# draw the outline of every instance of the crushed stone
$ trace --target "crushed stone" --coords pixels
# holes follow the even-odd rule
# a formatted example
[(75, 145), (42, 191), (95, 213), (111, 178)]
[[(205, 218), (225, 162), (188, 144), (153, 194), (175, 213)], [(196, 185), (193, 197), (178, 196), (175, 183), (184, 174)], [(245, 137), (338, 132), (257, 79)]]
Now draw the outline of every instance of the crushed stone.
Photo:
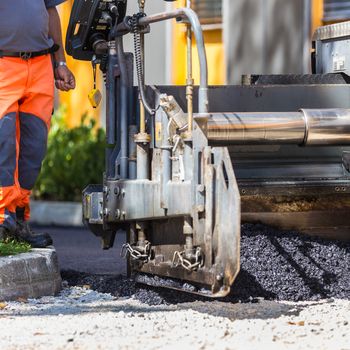
[(63, 271), (64, 288), (58, 296), (4, 303), (0, 310), (0, 326), (3, 332), (0, 338), (0, 350), (89, 349), (142, 349), (146, 350), (179, 348), (195, 350), (211, 349), (253, 350), (257, 349), (328, 350), (350, 350), (350, 332), (349, 243), (302, 236), (295, 232), (280, 232), (265, 226), (257, 225), (242, 225), (241, 271), (229, 296), (220, 300), (214, 300), (172, 290), (145, 286), (138, 284), (124, 276), (94, 275), (72, 271)]
[[(282, 232), (267, 226), (246, 224), (242, 226), (241, 251), (241, 270), (232, 288), (231, 294), (222, 300), (229, 302), (256, 302), (260, 298), (268, 300), (301, 301), (315, 301), (329, 298), (350, 299), (350, 242), (323, 239), (304, 235), (292, 231)], [(96, 275), (86, 274), (73, 271), (62, 271), (62, 277), (71, 285), (90, 285), (94, 289), (100, 292), (106, 292), (118, 297), (128, 297), (132, 295), (140, 301), (150, 305), (171, 304), (206, 299), (200, 297), (176, 291), (137, 284), (124, 276)]]
[(279, 302), (260, 299), (255, 303), (234, 303), (218, 301), (194, 301), (169, 305), (151, 305), (140, 302), (136, 296), (116, 297), (106, 293), (100, 293), (86, 287), (67, 287), (56, 297), (47, 297), (35, 300), (31, 299), (24, 302), (10, 302), (0, 312), (0, 326), (3, 331), (0, 341), (0, 349), (5, 350), (34, 350), (99, 349), (103, 350), (116, 349), (171, 349), (178, 348), (195, 350), (206, 349), (223, 349), (248, 350), (252, 349), (348, 350), (350, 342), (349, 322), (350, 308), (350, 300), (323, 300), (315, 302)]

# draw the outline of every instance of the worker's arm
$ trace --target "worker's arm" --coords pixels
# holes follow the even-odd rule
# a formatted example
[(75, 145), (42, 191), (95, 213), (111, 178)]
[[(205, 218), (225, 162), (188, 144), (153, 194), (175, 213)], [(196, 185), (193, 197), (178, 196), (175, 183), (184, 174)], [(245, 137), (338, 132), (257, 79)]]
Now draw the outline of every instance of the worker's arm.
[[(54, 60), (56, 63), (61, 62), (65, 62), (65, 56), (62, 38), (62, 33), (59, 15), (56, 7), (52, 7), (47, 9), (49, 16), (49, 35), (53, 40), (55, 44), (59, 45), (58, 51), (54, 53)], [(68, 91), (75, 88), (75, 80), (74, 76), (67, 66), (63, 65), (55, 67), (55, 84), (57, 88), (63, 91)]]

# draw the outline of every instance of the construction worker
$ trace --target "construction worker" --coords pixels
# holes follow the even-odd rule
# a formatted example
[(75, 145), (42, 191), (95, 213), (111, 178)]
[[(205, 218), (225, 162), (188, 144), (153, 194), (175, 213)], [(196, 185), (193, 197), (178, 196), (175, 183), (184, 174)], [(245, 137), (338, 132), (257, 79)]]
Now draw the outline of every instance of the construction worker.
[(44, 247), (53, 243), (51, 237), (46, 233), (36, 234), (29, 228), (30, 209), (29, 204), (31, 191), (39, 174), (42, 162), (46, 153), (47, 139), (53, 107), (54, 95), (54, 78), (57, 89), (68, 91), (75, 88), (75, 78), (66, 65), (59, 16), (56, 6), (66, 0), (12, 0), (0, 2), (0, 240), (10, 236), (30, 243), (32, 247)]

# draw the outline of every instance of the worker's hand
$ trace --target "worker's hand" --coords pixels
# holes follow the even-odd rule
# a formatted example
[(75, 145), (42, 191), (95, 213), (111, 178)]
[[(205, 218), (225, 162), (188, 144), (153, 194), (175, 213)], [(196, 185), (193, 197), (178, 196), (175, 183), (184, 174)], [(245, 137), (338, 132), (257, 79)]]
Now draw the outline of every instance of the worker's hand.
[(56, 68), (55, 69), (54, 73), (55, 77), (55, 84), (56, 88), (62, 91), (68, 91), (75, 88), (76, 85), (74, 76), (67, 66), (60, 66)]

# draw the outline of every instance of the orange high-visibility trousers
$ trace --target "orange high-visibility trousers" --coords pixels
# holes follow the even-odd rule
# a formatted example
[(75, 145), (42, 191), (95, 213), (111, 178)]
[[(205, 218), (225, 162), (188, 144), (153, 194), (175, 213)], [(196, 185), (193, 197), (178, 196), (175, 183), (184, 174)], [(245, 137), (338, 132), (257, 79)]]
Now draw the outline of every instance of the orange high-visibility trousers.
[(4, 57), (0, 58), (0, 226), (4, 226), (10, 229), (14, 228), (16, 223), (16, 210), (23, 212), (26, 220), (30, 218), (29, 198), (33, 187), (41, 169), (41, 165), (46, 153), (48, 132), (53, 108), (54, 92), (54, 79), (50, 54), (26, 60), (20, 58)]

